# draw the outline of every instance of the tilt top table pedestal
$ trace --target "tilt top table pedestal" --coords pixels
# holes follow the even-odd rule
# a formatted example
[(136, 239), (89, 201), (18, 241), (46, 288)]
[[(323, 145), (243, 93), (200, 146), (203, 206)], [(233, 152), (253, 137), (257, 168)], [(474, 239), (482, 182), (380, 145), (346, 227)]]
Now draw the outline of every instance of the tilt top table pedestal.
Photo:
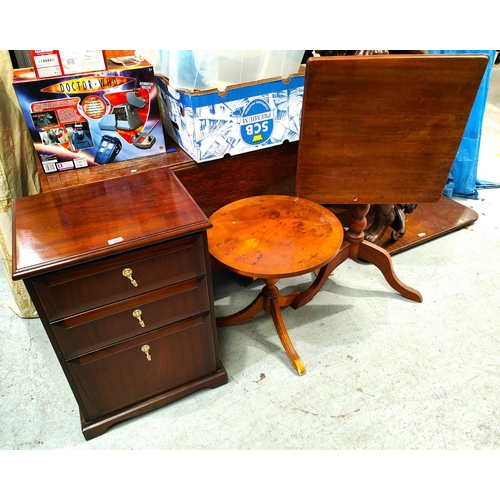
[[(350, 218), (344, 241), (338, 255), (324, 272), (323, 282), (331, 271), (348, 258), (368, 261), (380, 269), (390, 286), (410, 300), (422, 302), (421, 294), (400, 281), (394, 273), (391, 258), (387, 251), (365, 240), (366, 217), (372, 204), (384, 205), (434, 203), (439, 201), (460, 145), (471, 110), (488, 62), (488, 55), (420, 55), (394, 55), (311, 58), (307, 60), (297, 164), (296, 194), (320, 204), (329, 205), (343, 204), (350, 206)], [(305, 304), (308, 298), (303, 296), (294, 302), (295, 307)]]
[(246, 198), (232, 203), (216, 211), (210, 218), (213, 227), (207, 231), (210, 254), (226, 268), (238, 274), (263, 280), (265, 285), (254, 301), (242, 310), (228, 316), (215, 318), (217, 326), (229, 326), (243, 322), (264, 311), (271, 315), (283, 347), (293, 366), (299, 375), (305, 374), (306, 370), (289, 337), (281, 312), (281, 308), (291, 305), (304, 294), (308, 302), (320, 289), (324, 280), (316, 279), (305, 292), (297, 290), (284, 297), (275, 284), (282, 278), (297, 276), (319, 270), (318, 277), (325, 275), (320, 271), (328, 268), (340, 249), (344, 234), (342, 225), (335, 215), (322, 206), (303, 198), (277, 195), (268, 195)]
[[(315, 281), (315, 286), (321, 288), (327, 279), (339, 265), (349, 258), (354, 259), (359, 259), (370, 263), (376, 266), (382, 273), (387, 282), (390, 286), (404, 297), (415, 302), (422, 302), (422, 294), (417, 290), (408, 286), (399, 279), (394, 270), (390, 254), (384, 249), (368, 241), (364, 237), (364, 230), (367, 224), (366, 216), (370, 208), (369, 204), (350, 205), (350, 218), (348, 222), (348, 227), (345, 232), (344, 240), (339, 250), (333, 259), (325, 266), (320, 270)], [(304, 305), (313, 298), (315, 294), (311, 288), (302, 293), (294, 299), (292, 306), (296, 309)]]

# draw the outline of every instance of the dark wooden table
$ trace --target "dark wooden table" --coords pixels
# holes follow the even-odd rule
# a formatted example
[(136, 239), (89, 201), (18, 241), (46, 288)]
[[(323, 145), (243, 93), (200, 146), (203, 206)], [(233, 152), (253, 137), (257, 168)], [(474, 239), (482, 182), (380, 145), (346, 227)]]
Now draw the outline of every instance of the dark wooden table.
[(342, 203), (350, 206), (350, 215), (344, 243), (335, 261), (335, 267), (348, 258), (365, 260), (379, 268), (390, 285), (409, 300), (423, 300), (419, 292), (403, 284), (394, 273), (390, 254), (381, 247), (364, 239), (370, 205), (419, 204), (439, 201), (461, 142), (472, 107), (488, 63), (487, 55), (382, 55), (374, 57), (329, 57), (311, 58), (307, 61), (298, 156), (296, 194), (324, 205)]

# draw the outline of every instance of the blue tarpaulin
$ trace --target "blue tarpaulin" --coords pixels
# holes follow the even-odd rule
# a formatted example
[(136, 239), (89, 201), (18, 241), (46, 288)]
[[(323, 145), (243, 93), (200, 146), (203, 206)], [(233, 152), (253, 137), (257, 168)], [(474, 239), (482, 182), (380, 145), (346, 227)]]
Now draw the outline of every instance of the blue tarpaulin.
[(477, 180), (477, 170), (482, 126), (489, 86), (490, 76), (495, 57), (496, 50), (428, 50), (428, 54), (489, 54), (490, 60), (476, 97), (464, 134), (443, 193), (447, 197), (455, 196), (474, 199), (478, 199), (478, 193), (477, 189), (489, 187), (500, 187), (500, 184), (495, 184), (484, 181)]

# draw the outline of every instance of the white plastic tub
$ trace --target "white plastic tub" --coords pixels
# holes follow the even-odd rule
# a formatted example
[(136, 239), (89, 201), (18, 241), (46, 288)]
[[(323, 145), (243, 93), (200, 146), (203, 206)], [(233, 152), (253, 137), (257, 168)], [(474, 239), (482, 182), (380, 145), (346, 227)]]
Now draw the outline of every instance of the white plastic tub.
[(159, 50), (156, 56), (155, 73), (168, 78), (170, 85), (177, 89), (190, 91), (197, 90), (215, 89), (224, 90), (227, 86), (261, 80), (280, 76), (284, 79), (298, 71), (305, 50)]

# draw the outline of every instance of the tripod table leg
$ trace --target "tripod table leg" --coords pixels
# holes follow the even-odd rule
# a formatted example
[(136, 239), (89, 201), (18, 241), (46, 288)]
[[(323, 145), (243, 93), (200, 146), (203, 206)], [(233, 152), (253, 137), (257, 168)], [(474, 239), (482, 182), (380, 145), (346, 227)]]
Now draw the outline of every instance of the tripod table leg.
[(419, 291), (406, 285), (397, 277), (393, 268), (391, 255), (386, 250), (365, 240), (360, 246), (359, 251), (359, 258), (375, 265), (381, 272), (390, 286), (406, 298), (418, 302), (422, 302), (423, 298)]
[(239, 311), (230, 315), (222, 317), (216, 317), (216, 323), (217, 327), (221, 327), (233, 325), (241, 323), (250, 319), (256, 315), (260, 312), (264, 311), (264, 301), (263, 292), (261, 291), (251, 304)]
[(291, 341), (284, 323), (280, 307), (276, 299), (271, 299), (269, 305), (269, 311), (272, 317), (276, 329), (284, 349), (294, 368), (299, 375), (304, 375), (306, 372), (305, 366), (296, 351)]

